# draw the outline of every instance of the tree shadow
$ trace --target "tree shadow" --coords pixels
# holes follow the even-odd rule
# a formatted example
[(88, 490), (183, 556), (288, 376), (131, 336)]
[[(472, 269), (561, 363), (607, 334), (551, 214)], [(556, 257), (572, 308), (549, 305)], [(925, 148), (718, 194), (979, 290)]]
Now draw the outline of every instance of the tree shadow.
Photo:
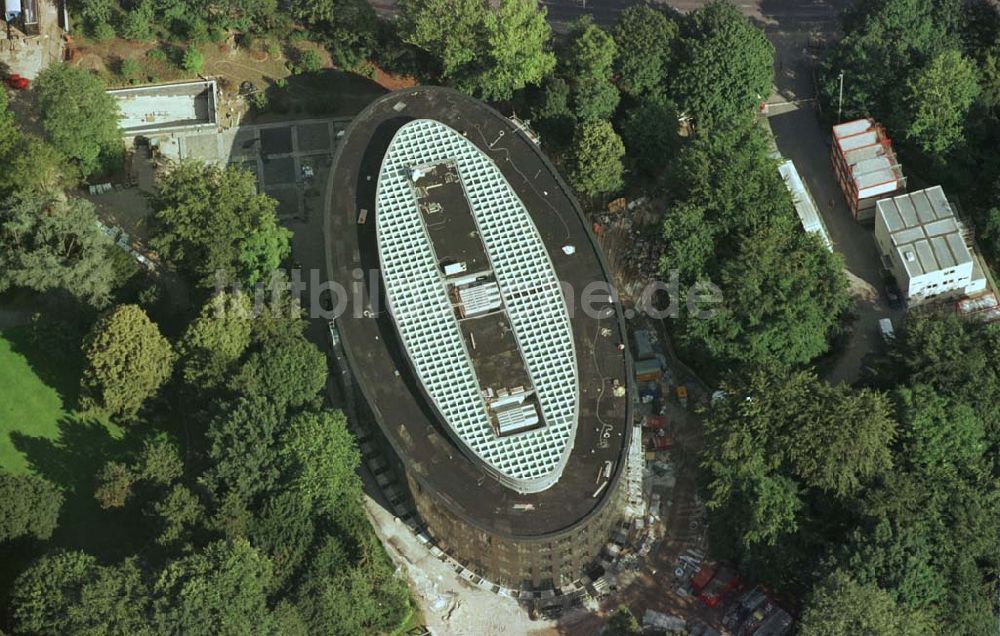
[[(42, 382), (56, 391), (62, 401), (64, 410), (74, 410), (78, 407), (80, 394), (80, 379), (84, 362), (80, 350), (81, 334), (72, 326), (56, 322), (48, 322), (44, 318), (29, 325), (14, 328), (4, 332), (4, 337), (10, 344), (12, 351), (24, 356), (32, 370)], [(46, 321), (44, 325), (39, 323)]]
[(30, 436), (16, 431), (11, 433), (12, 444), (24, 455), (32, 471), (64, 489), (65, 500), (60, 515), (58, 527), (50, 543), (68, 549), (79, 549), (106, 560), (117, 560), (134, 553), (145, 543), (141, 516), (134, 507), (120, 510), (102, 510), (94, 497), (97, 473), (107, 461), (120, 458), (136, 445), (136, 436), (114, 437), (103, 422), (93, 417), (63, 417), (58, 424), (60, 431), (57, 439)]
[(272, 116), (303, 115), (309, 117), (354, 116), (375, 99), (388, 91), (372, 80), (357, 74), (335, 69), (325, 69), (318, 71), (295, 74), (285, 78), (283, 85), (279, 86), (278, 82), (272, 82), (266, 90), (271, 118), (266, 114), (256, 115), (253, 120), (259, 123), (275, 118)]

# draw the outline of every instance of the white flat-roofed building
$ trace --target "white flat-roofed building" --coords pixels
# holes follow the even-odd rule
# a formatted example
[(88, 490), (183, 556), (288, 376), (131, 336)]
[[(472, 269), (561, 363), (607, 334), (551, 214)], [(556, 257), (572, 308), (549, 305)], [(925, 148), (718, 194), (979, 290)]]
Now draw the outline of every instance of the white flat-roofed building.
[(144, 135), (148, 136), (183, 130), (212, 129), (217, 128), (216, 97), (216, 83), (213, 79), (162, 84), (107, 90), (117, 100), (119, 108), (119, 125), (126, 136)]
[(875, 236), (886, 267), (891, 270), (908, 305), (913, 306), (929, 300), (954, 298), (982, 289), (982, 273), (975, 266), (975, 260), (966, 240), (966, 231), (939, 185), (926, 189), (877, 201)]

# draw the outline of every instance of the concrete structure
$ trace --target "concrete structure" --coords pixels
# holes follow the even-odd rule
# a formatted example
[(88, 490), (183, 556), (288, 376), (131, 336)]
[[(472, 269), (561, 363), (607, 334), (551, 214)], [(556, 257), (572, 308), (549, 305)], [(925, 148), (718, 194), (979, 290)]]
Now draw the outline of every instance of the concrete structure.
[(802, 180), (792, 160), (787, 160), (779, 165), (779, 170), (793, 199), (795, 207), (804, 231), (815, 234), (820, 237), (825, 246), (832, 251), (833, 247), (828, 230), (819, 212), (815, 201)]
[[(487, 106), (450, 89), (422, 87), (392, 93), (375, 101), (354, 120), (337, 148), (330, 190), (330, 212), (325, 225), (330, 277), (350, 292), (336, 323), (347, 362), (381, 442), (405, 477), (420, 522), (434, 543), (464, 567), (497, 586), (534, 591), (577, 588), (624, 516), (627, 449), (632, 436), (630, 386), (632, 372), (621, 308), (608, 293), (583, 293), (597, 283), (609, 289), (607, 270), (581, 212), (565, 183), (534, 143), (509, 120)], [(561, 294), (559, 283), (576, 293)]]
[(908, 306), (913, 306), (932, 299), (947, 299), (982, 291), (985, 287), (985, 277), (974, 264), (975, 259), (968, 245), (967, 231), (959, 220), (940, 186), (934, 187), (878, 201), (875, 229), (875, 237), (886, 268), (892, 272)]
[(906, 182), (891, 143), (883, 128), (870, 119), (861, 119), (834, 126), (831, 156), (837, 178), (855, 218), (860, 221), (873, 220), (876, 200), (903, 190)]
[(172, 133), (184, 130), (217, 129), (216, 96), (216, 84), (214, 80), (199, 81), (149, 85), (132, 88), (114, 89), (106, 91), (118, 101), (120, 112), (120, 126), (127, 137), (144, 136), (154, 138), (158, 135)]

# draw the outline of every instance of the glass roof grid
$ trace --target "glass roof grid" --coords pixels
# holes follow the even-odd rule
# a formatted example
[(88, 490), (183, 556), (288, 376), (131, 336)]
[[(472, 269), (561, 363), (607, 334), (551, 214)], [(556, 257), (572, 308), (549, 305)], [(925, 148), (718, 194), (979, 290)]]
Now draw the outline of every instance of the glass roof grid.
[[(516, 480), (532, 479), (548, 473), (553, 484), (571, 449), (576, 422), (577, 388), (575, 352), (563, 298), (550, 260), (539, 235), (526, 210), (496, 166), (470, 142), (450, 128), (430, 120), (416, 120), (401, 128), (387, 153), (378, 184), (378, 227), (380, 254), (393, 256), (383, 261), (383, 271), (392, 312), (401, 331), (415, 331), (401, 336), (418, 374), (430, 394), (449, 395), (442, 381), (462, 386), (462, 395), (434, 402), (460, 438), (481, 458), (497, 458), (491, 464)], [(473, 370), (439, 274), (406, 179), (407, 167), (444, 160), (455, 161), (506, 303), (507, 312), (539, 400), (547, 427), (511, 438), (493, 438)], [(508, 291), (524, 287), (528, 292), (508, 297)], [(439, 324), (437, 329), (426, 326), (428, 322)], [(441, 373), (443, 361), (448, 374)], [(510, 452), (522, 448), (530, 452)]]

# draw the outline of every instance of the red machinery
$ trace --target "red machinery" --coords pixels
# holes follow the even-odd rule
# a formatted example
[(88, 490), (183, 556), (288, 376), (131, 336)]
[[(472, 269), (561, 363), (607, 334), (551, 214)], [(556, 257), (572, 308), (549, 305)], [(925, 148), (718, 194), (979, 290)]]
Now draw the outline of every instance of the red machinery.
[(741, 584), (740, 579), (733, 570), (727, 567), (720, 567), (706, 584), (702, 585), (700, 591), (696, 590), (698, 597), (703, 603), (709, 607), (714, 607), (718, 605), (727, 594), (739, 588)]
[(5, 82), (11, 89), (18, 90), (27, 90), (30, 86), (30, 81), (26, 78), (23, 77), (18, 74), (11, 74), (6, 78)]

